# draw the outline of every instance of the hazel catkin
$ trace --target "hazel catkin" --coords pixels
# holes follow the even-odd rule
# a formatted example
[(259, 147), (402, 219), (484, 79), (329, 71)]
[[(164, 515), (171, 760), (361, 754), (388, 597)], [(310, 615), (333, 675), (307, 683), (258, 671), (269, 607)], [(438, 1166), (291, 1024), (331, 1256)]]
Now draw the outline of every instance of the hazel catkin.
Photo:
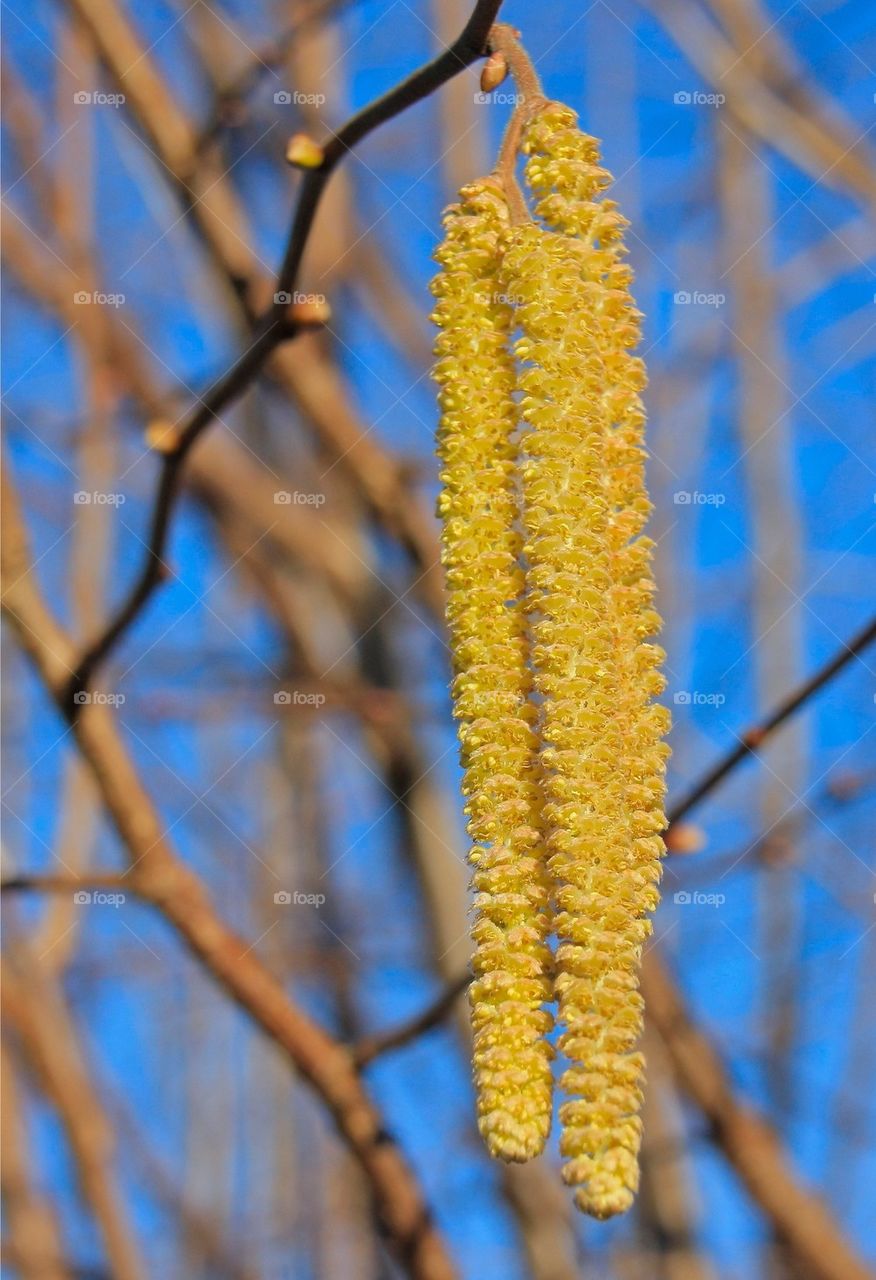
[(517, 525), (514, 364), (508, 345), (512, 310), (499, 293), (499, 246), (508, 222), (507, 206), (497, 185), (486, 179), (464, 189), (445, 217), (446, 237), (435, 256), (442, 269), (431, 285), (438, 303), (433, 318), (442, 331), (436, 345), (435, 379), (439, 382), (442, 546), (448, 596), (447, 609), (455, 676), (452, 689), (460, 739), (474, 887), (472, 1016), (479, 1127), (492, 1155), (513, 1161), (526, 1160), (542, 1150), (551, 1121), (551, 1018), (544, 1006), (551, 999), (548, 898), (540, 815), (541, 802), (523, 599), (523, 572), (520, 564), (521, 534)]

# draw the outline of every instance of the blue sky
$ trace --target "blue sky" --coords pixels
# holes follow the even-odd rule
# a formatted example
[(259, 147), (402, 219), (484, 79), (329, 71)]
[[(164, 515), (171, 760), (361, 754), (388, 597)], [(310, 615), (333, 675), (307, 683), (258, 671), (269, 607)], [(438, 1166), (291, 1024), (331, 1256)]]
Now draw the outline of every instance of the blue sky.
[[(627, 217), (650, 375), (650, 479), (673, 716), (671, 793), (679, 796), (742, 731), (851, 636), (872, 609), (876, 460), (873, 407), (876, 276), (864, 241), (873, 206), (818, 160), (795, 158), (755, 133), (699, 72), (655, 18), (629, 0), (506, 6), (552, 95), (570, 102), (598, 137)], [(406, 844), (404, 815), (388, 794), (374, 745), (355, 717), (333, 707), (304, 709), (281, 728), (272, 694), (295, 678), (282, 633), (234, 572), (208, 512), (187, 496), (174, 523), (170, 555), (176, 571), (114, 655), (100, 683), (126, 699), (117, 712), (131, 751), (181, 851), (208, 881), (224, 913), (262, 946), (304, 1005), (341, 1034), (395, 1024), (437, 993), (436, 947)], [(873, 1021), (865, 996), (874, 961), (874, 653), (844, 671), (754, 762), (744, 765), (695, 814), (706, 848), (669, 864), (655, 934), (699, 1020), (719, 1047), (737, 1088), (772, 1119), (793, 1157), (865, 1254), (876, 1255), (867, 1191), (874, 1184)], [(329, 1167), (337, 1159), (317, 1110), (279, 1079), (270, 1052), (208, 985), (150, 909), (131, 902), (80, 921), (64, 982), (97, 1076), (198, 1204), (215, 1209), (267, 1276), (318, 1275), (304, 1209), (290, 1205), (279, 1229), (262, 1196), (266, 1154), (287, 1132), (300, 1177), (310, 1143)], [(159, 389), (181, 407), (229, 365), (241, 340), (203, 251), (124, 105), (68, 106), (72, 90), (113, 91), (70, 47), (61, 5), (4, 5), (7, 59), (35, 102), (42, 160), (30, 174), (10, 130), (3, 169), (8, 206), (50, 252), (65, 255), (37, 203), (38, 177), (64, 172), (92, 216), (89, 235), (104, 292), (123, 296), (117, 316), (142, 334)], [(264, 387), (227, 414), (228, 426), (286, 482), (326, 493), (324, 538), (354, 538), (372, 601), (385, 600), (386, 614), (364, 639), (350, 621), (349, 647), (325, 619), (307, 620), (343, 673), (379, 642), (393, 681), (411, 702), (424, 769), (441, 803), (440, 841), (453, 859), (465, 851), (443, 638), (411, 588), (411, 565), (387, 535), (353, 510), (343, 468), (331, 465), (296, 412)], [(86, 380), (78, 334), (24, 292), (8, 271), (3, 319), (7, 456), (23, 495), (41, 585), (56, 612), (81, 633), (95, 630), (99, 615), (75, 616), (71, 579), (81, 515), (72, 495), (89, 490)], [(515, 1226), (474, 1131), (466, 1057), (451, 1026), (380, 1062), (369, 1074), (376, 1094), (417, 1168), (467, 1278), (525, 1276)], [(434, 98), (370, 137), (347, 166), (360, 230), (369, 230), (428, 328), (430, 258), (451, 193)], [(331, 341), (354, 403), (376, 440), (405, 459), (427, 504), (435, 497), (434, 392), (423, 366), (387, 338), (358, 284), (330, 283)], [(52, 869), (72, 756), (65, 729), (11, 643), (6, 649), (6, 845), (14, 869)], [(876, 121), (876, 27), (866, 2), (769, 4), (768, 20), (802, 76), (862, 146)], [(423, 3), (365, 1), (345, 8), (336, 28), (337, 65), (325, 76), (326, 118), (340, 119), (435, 52), (434, 10)], [(227, 138), (226, 164), (252, 221), (259, 260), (277, 266), (296, 183), (281, 161), (294, 114), (273, 93), (295, 87), (286, 72), (265, 76), (248, 121)], [(721, 1279), (761, 1275), (765, 1227), (686, 1106), (682, 1115), (699, 1238)], [(102, 612), (121, 598), (140, 560), (156, 473), (136, 404), (122, 396), (112, 410), (108, 564), (93, 587)], [(205, 120), (210, 86), (194, 58), (183, 6), (148, 2), (130, 8), (145, 43), (185, 109)], [(31, 1104), (43, 1179), (59, 1200), (71, 1257), (97, 1266), (100, 1246), (75, 1194), (68, 1155), (51, 1112)], [(177, 1274), (179, 1232), (123, 1136), (118, 1167), (151, 1274)], [(635, 1218), (579, 1228), (593, 1275), (615, 1276), (616, 1252), (637, 1239)], [(255, 48), (277, 28), (274, 6), (226, 4), (219, 11)], [(283, 916), (267, 897), (272, 881), (326, 893), (326, 910)], [(496, 103), (472, 107), (473, 159), (495, 148), (509, 109)], [(98, 817), (77, 836), (86, 865), (121, 866), (116, 842)], [(283, 751), (307, 777), (290, 790)], [(39, 904), (19, 902), (17, 920), (35, 920)], [(720, 902), (675, 901), (698, 892)]]

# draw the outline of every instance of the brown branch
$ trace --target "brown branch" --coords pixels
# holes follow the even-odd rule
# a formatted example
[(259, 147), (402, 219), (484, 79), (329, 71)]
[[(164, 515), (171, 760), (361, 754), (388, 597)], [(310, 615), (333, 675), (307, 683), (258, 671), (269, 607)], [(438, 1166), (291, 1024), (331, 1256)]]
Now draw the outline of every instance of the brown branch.
[[(167, 90), (148, 52), (113, 0), (73, 0), (97, 44), (105, 67), (124, 91), (156, 157), (172, 181), (180, 201), (213, 258), (246, 328), (271, 288), (249, 247), (250, 239), (237, 195), (223, 170), (195, 154), (193, 130)], [(443, 609), (443, 586), (431, 514), (410, 489), (408, 474), (368, 431), (349, 400), (337, 368), (311, 334), (303, 333), (297, 342), (277, 347), (266, 370), (309, 422), (341, 471), (349, 476), (366, 508), (406, 550), (417, 570), (413, 587), (437, 616)], [(212, 440), (202, 436), (201, 449)]]
[(197, 148), (199, 152), (205, 150), (224, 129), (236, 126), (241, 122), (244, 104), (266, 76), (282, 65), (298, 37), (319, 21), (329, 21), (351, 4), (353, 0), (315, 0), (281, 33), (260, 47), (242, 71), (226, 84), (219, 87), (207, 119), (198, 137)]
[[(782, 1239), (820, 1280), (862, 1280), (871, 1275), (852, 1252), (821, 1200), (798, 1184), (773, 1131), (763, 1118), (737, 1101), (714, 1049), (685, 1014), (685, 1043), (697, 1046), (686, 1053), (682, 1042), (667, 1043), (678, 1078), (712, 1123), (714, 1138)], [(685, 799), (670, 810), (670, 822), (676, 822), (708, 793), (747, 755), (755, 753), (766, 738), (876, 638), (875, 619), (759, 724), (745, 734), (739, 746), (719, 763)], [(467, 973), (450, 982), (437, 1000), (410, 1021), (361, 1043), (354, 1053), (358, 1061), (368, 1064), (380, 1054), (400, 1048), (440, 1022), (452, 1009), (471, 979)], [(647, 953), (642, 970), (642, 988), (651, 1020), (665, 1038), (673, 1034), (684, 1005), (656, 951)], [(652, 1002), (656, 1002), (657, 1014), (652, 1014)]]
[(520, 42), (518, 31), (507, 23), (496, 23), (490, 32), (488, 45), (491, 52), (501, 53), (507, 62), (516, 85), (520, 92), (528, 102), (536, 104), (544, 100), (543, 87), (531, 59)]
[[(341, 600), (356, 607), (366, 591), (367, 566), (356, 564), (336, 540), (314, 536), (313, 517), (295, 505), (277, 505), (273, 500), (281, 481), (228, 431), (219, 429), (202, 436), (189, 461), (186, 472), (189, 484), (211, 511), (241, 519), (253, 532), (250, 541), (262, 534), (272, 549), (324, 579)], [(78, 273), (65, 271), (35, 237), (27, 235), (22, 225), (11, 220), (5, 223), (1, 254), (5, 267), (38, 302), (56, 311), (66, 326), (77, 325), (75, 336), (86, 351), (99, 342), (104, 362), (100, 372), (135, 400), (145, 420), (167, 419), (177, 389), (164, 390), (159, 383), (163, 370), (147, 357), (148, 349), (129, 318), (123, 322), (112, 309), (92, 308), (98, 326), (82, 327), (81, 310), (73, 301), (78, 290), (99, 291), (103, 284), (89, 263), (80, 263)], [(6, 83), (6, 97), (25, 107), (29, 101), (19, 99), (18, 88)]]
[(92, 1084), (74, 1030), (62, 1002), (58, 999), (53, 981), (22, 955), (17, 964), (3, 962), (3, 1016), (16, 1032), (18, 1042), (61, 1119), (75, 1162), (83, 1197), (94, 1216), (114, 1280), (138, 1280), (146, 1274), (119, 1195), (113, 1157), (114, 1138), (97, 1093)]
[(118, 889), (129, 888), (136, 892), (136, 883), (127, 874), (90, 872), (85, 869), (82, 874), (74, 876), (56, 875), (35, 875), (21, 874), (4, 878), (0, 883), (0, 892), (5, 893), (13, 892), (70, 893), (87, 890)]
[[(323, 162), (303, 176), (282, 265), (276, 278), (274, 299), (255, 325), (255, 337), (228, 372), (208, 390), (189, 420), (181, 427), (174, 449), (163, 455), (145, 559), (136, 583), (104, 630), (80, 658), (68, 683), (65, 715), (71, 723), (77, 715), (76, 694), (86, 689), (97, 667), (128, 630), (165, 576), (164, 551), (179, 489), (183, 465), (195, 441), (228, 405), (239, 397), (280, 344), (296, 335), (297, 330), (290, 324), (285, 296), (292, 294), (323, 191), (335, 167), (368, 134), (436, 90), (484, 53), (487, 37), (502, 0), (477, 0), (472, 16), (457, 40), (429, 63), (349, 119), (322, 147)], [(104, 0), (71, 0), (74, 10), (85, 19), (104, 57), (115, 60), (134, 38), (122, 15)], [(172, 152), (192, 146), (185, 129), (172, 128)], [(151, 76), (150, 86), (168, 107), (167, 96)], [(172, 125), (178, 119), (175, 107), (168, 116)]]
[(448, 984), (436, 1000), (415, 1018), (381, 1034), (375, 1034), (362, 1039), (351, 1050), (354, 1063), (360, 1070), (384, 1053), (404, 1046), (441, 1023), (450, 1013), (461, 995), (466, 991), (472, 976), (467, 972), (455, 981)]
[(729, 1076), (709, 1039), (692, 1023), (681, 996), (654, 950), (650, 952), (643, 967), (641, 988), (646, 1002), (646, 1015), (665, 1043), (678, 1081), (711, 1124), (710, 1137), (721, 1150), (782, 1241), (793, 1251), (796, 1261), (815, 1280), (873, 1280), (873, 1274), (850, 1247), (822, 1200), (798, 1182), (775, 1133), (762, 1117), (736, 1097)]
[(531, 220), (528, 205), (516, 177), (516, 168), (523, 131), (534, 111), (546, 101), (540, 80), (532, 62), (519, 40), (515, 29), (506, 24), (495, 24), (490, 36), (490, 50), (503, 55), (523, 99), (515, 108), (501, 141), (493, 173), (502, 184), (511, 213), (512, 225), (521, 225)]
[(665, 1047), (653, 1028), (646, 1026), (641, 1046), (647, 1063), (647, 1080), (642, 1109), (643, 1132), (640, 1159), (641, 1182), (637, 1200), (637, 1208), (649, 1258), (653, 1257), (654, 1274), (666, 1280), (717, 1280), (713, 1266), (698, 1242), (701, 1209), (693, 1187), (692, 1152), (686, 1139), (684, 1119)]
[[(101, 704), (89, 704), (73, 724), (74, 737), (98, 783), (108, 813), (132, 864), (130, 876), (138, 891), (151, 900), (214, 979), (284, 1051), (293, 1066), (321, 1098), (370, 1185), (381, 1226), (407, 1274), (417, 1280), (452, 1280), (456, 1273), (442, 1239), (431, 1219), (413, 1174), (363, 1086), (347, 1051), (296, 1006), (247, 941), (232, 931), (217, 914), (200, 879), (181, 861), (136, 773), (116, 729), (112, 712)], [(33, 579), (25, 536), (7, 467), (4, 479), (2, 565), (8, 583), (3, 606), (22, 646), (35, 665), (61, 713), (65, 714), (69, 672), (75, 654), (70, 639), (47, 609)]]
[(8, 1260), (25, 1280), (71, 1280), (71, 1273), (64, 1259), (60, 1230), (54, 1206), (44, 1195), (33, 1176), (28, 1153), (29, 1136), (25, 1131), (25, 1113), (21, 1104), (16, 1073), (7, 1048), (4, 1044), (0, 1049), (0, 1176), (5, 1214), (5, 1229)]
[(738, 741), (738, 745), (724, 756), (692, 789), (688, 794), (670, 808), (668, 814), (669, 824), (677, 822), (699, 803), (743, 760), (757, 754), (765, 739), (801, 707), (876, 639), (876, 618), (866, 625), (835, 655), (800, 686), (779, 703), (770, 715), (744, 732)]
[[(872, 1275), (852, 1250), (820, 1198), (800, 1185), (769, 1122), (736, 1098), (729, 1079), (711, 1042), (690, 1020), (681, 997), (655, 949), (645, 956), (641, 981), (648, 1018), (666, 1044), (678, 1080), (710, 1122), (710, 1138), (721, 1149), (755, 1201), (796, 1257), (810, 1268), (813, 1280), (873, 1280)], [(442, 1021), (471, 980), (467, 972), (448, 985), (442, 995), (417, 1017), (391, 1031), (362, 1041), (352, 1054), (359, 1065), (367, 1065), (381, 1053), (400, 1048)]]
[(814, 184), (822, 183), (849, 193), (872, 209), (876, 206), (876, 175), (870, 150), (862, 143), (830, 129), (813, 113), (811, 105), (804, 110), (778, 93), (774, 84), (752, 71), (744, 58), (711, 20), (696, 5), (678, 0), (639, 0), (639, 4), (661, 22), (695, 69), (716, 88), (726, 95), (728, 109), (753, 134), (772, 146), (811, 177)]

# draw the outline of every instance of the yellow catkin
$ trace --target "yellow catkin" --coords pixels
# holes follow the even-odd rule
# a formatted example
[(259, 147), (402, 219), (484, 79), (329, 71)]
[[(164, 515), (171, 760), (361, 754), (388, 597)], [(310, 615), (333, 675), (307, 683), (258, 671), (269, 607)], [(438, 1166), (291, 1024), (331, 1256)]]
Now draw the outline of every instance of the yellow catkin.
[(544, 1006), (551, 998), (548, 904), (540, 812), (541, 802), (523, 594), (523, 575), (519, 560), (522, 538), (517, 517), (515, 370), (508, 343), (513, 310), (499, 294), (500, 245), (508, 223), (507, 207), (496, 184), (487, 179), (465, 188), (445, 217), (446, 238), (435, 255), (442, 269), (431, 285), (438, 302), (433, 318), (442, 330), (436, 345), (441, 420), (438, 447), (443, 487), (438, 509), (443, 524), (442, 549), (448, 596), (447, 612), (455, 674), (453, 692), (461, 747), (475, 896), (473, 980), (471, 995), (479, 1127), (492, 1155), (514, 1161), (528, 1160), (543, 1148), (551, 1120), (551, 1018)]
[(650, 702), (664, 685), (656, 668), (663, 654), (646, 640), (660, 624), (652, 602), (651, 543), (639, 534), (650, 509), (644, 486), (642, 365), (629, 351), (639, 338), (639, 317), (629, 296), (630, 272), (621, 259), (624, 220), (600, 194), (610, 179), (599, 163), (597, 143), (576, 130), (574, 113), (559, 104), (548, 104), (526, 130), (527, 176), (543, 225), (526, 224), (514, 232), (504, 260), (505, 291), (516, 298), (523, 411), (530, 430), (523, 437), (524, 554), (535, 638), (532, 657), (536, 689), (543, 699), (540, 725), (550, 874), (555, 890), (560, 1048), (571, 1063), (561, 1078), (564, 1173), (582, 1209), (602, 1219), (629, 1208), (637, 1186), (643, 1061), (636, 1048), (643, 1018), (637, 973), (659, 882), (667, 713)]

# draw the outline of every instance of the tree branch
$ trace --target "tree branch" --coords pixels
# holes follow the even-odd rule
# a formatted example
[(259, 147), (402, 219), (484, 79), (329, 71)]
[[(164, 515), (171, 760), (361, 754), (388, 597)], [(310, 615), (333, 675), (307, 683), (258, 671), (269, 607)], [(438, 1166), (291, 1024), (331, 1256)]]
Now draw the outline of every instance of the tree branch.
[(467, 972), (453, 982), (449, 983), (433, 1003), (413, 1019), (383, 1033), (362, 1038), (351, 1050), (354, 1063), (360, 1070), (384, 1053), (404, 1046), (441, 1023), (450, 1014), (457, 1000), (467, 988), (472, 976)]
[[(188, 422), (181, 428), (174, 449), (162, 456), (162, 468), (155, 502), (144, 563), (134, 585), (110, 622), (77, 662), (66, 692), (64, 714), (73, 723), (79, 707), (75, 696), (86, 689), (96, 669), (126, 633), (165, 576), (164, 557), (171, 518), (179, 492), (182, 467), (195, 441), (223, 410), (244, 392), (280, 343), (293, 338), (298, 330), (290, 327), (284, 296), (294, 290), (300, 265), (323, 192), (334, 168), (367, 135), (434, 91), (481, 56), (502, 0), (478, 0), (466, 27), (452, 45), (389, 92), (360, 110), (323, 144), (321, 166), (304, 173), (281, 267), (277, 277), (273, 300), (256, 324), (254, 339), (229, 370), (206, 394)], [(94, 30), (107, 15), (107, 6), (96, 0), (73, 0), (73, 6)], [(171, 128), (172, 151), (184, 145), (183, 129)], [(122, 19), (110, 9), (109, 18), (131, 38)]]
[(651, 950), (643, 967), (641, 989), (646, 1001), (646, 1016), (665, 1042), (677, 1079), (710, 1123), (710, 1137), (722, 1151), (756, 1203), (812, 1280), (873, 1280), (873, 1274), (852, 1249), (820, 1197), (800, 1184), (790, 1166), (778, 1137), (764, 1119), (735, 1096), (732, 1083), (712, 1043), (692, 1022), (679, 992), (656, 952)]
[(738, 745), (725, 755), (691, 790), (688, 794), (670, 808), (668, 815), (669, 825), (677, 822), (699, 803), (742, 761), (758, 752), (766, 737), (803, 706), (807, 701), (876, 639), (876, 617), (857, 633), (840, 651), (786, 698), (763, 720), (745, 731), (739, 739)]
[[(114, 724), (112, 712), (102, 704), (88, 704), (73, 724), (74, 737), (96, 780), (109, 815), (130, 859), (132, 887), (152, 901), (211, 975), (285, 1053), (293, 1066), (318, 1094), (331, 1113), (340, 1134), (361, 1167), (371, 1189), (379, 1221), (402, 1266), (413, 1280), (454, 1280), (456, 1273), (440, 1234), (432, 1222), (415, 1177), (364, 1088), (347, 1050), (296, 1006), (247, 941), (233, 932), (217, 914), (200, 879), (186, 866), (168, 840), (164, 827), (132, 764)], [(74, 653), (70, 639), (47, 608), (35, 584), (16, 495), (6, 467), (3, 479), (3, 571), (7, 586), (2, 605), (24, 649), (33, 662), (62, 714), (66, 714), (68, 679)]]
[(53, 980), (22, 954), (17, 966), (8, 961), (3, 964), (3, 1016), (15, 1029), (19, 1042), (61, 1120), (75, 1163), (83, 1198), (93, 1214), (114, 1280), (142, 1280), (146, 1270), (119, 1194), (118, 1175), (114, 1165), (114, 1137), (89, 1074), (74, 1029), (56, 993)]

